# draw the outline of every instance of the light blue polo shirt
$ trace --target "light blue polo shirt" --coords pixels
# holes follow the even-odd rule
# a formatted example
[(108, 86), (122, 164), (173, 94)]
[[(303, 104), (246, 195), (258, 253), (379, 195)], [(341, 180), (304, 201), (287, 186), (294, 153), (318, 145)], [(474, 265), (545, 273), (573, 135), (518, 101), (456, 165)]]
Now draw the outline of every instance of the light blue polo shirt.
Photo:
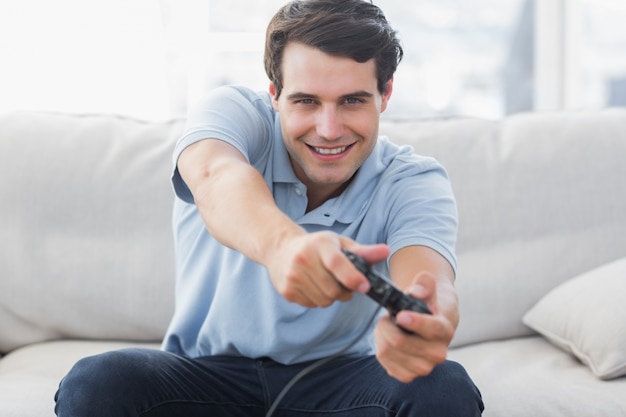
[[(214, 91), (188, 118), (187, 129), (174, 150), (174, 164), (185, 148), (196, 141), (208, 138), (218, 138), (234, 145), (264, 177), (279, 208), (309, 232), (328, 230), (347, 236), (362, 244), (387, 243), (393, 252), (410, 245), (428, 246), (439, 252), (456, 268), (454, 249), (457, 227), (456, 205), (446, 173), (439, 163), (432, 158), (414, 155), (411, 147), (398, 147), (383, 136), (343, 194), (307, 213), (306, 188), (294, 174), (283, 142), (278, 115), (272, 107), (269, 94), (256, 92), (240, 87), (223, 87)], [(211, 355), (233, 355), (253, 358), (268, 357), (286, 364), (326, 357), (339, 351), (355, 339), (368, 326), (374, 326), (368, 321), (378, 306), (365, 295), (357, 294), (349, 302), (337, 302), (326, 308), (308, 308), (286, 301), (274, 288), (265, 268), (217, 242), (207, 231), (186, 185), (175, 168), (172, 179), (176, 195), (173, 219), (176, 253), (176, 309), (163, 343), (163, 349), (192, 357)], [(374, 353), (373, 338), (370, 331), (369, 336), (356, 343), (347, 354), (365, 355)], [(380, 273), (388, 276), (388, 265), (382, 263), (376, 266)]]

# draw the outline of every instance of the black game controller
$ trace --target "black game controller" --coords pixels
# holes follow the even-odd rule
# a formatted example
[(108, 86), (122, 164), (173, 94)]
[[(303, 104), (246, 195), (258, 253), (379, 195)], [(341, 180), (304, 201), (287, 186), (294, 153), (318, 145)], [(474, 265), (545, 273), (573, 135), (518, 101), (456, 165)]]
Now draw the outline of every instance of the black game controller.
[(350, 260), (357, 269), (367, 278), (370, 283), (370, 289), (367, 294), (371, 298), (389, 311), (391, 318), (395, 321), (396, 314), (402, 310), (409, 310), (424, 314), (432, 314), (424, 301), (416, 298), (404, 293), (389, 280), (374, 271), (368, 263), (361, 257), (349, 251), (344, 249), (343, 252)]

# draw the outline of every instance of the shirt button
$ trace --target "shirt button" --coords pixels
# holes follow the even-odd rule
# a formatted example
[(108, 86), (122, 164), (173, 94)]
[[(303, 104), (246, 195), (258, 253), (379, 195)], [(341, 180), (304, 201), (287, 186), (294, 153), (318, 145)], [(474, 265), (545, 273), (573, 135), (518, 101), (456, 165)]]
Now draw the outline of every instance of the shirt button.
[(299, 196), (303, 195), (302, 194), (302, 190), (301, 189), (296, 187), (294, 190), (295, 194)]

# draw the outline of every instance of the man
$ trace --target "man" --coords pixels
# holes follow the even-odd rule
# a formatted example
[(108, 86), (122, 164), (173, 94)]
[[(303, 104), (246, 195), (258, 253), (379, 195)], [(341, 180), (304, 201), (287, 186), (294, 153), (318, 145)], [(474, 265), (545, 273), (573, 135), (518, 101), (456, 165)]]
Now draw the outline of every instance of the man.
[[(177, 197), (174, 214), (177, 267), (176, 310), (163, 344), (164, 352), (131, 349), (81, 360), (60, 385), (56, 409), (59, 416), (262, 416), (275, 404), (275, 415), (398, 416), (479, 416), (482, 410), (480, 395), (462, 367), (444, 359), (459, 319), (455, 283), (456, 206), (444, 169), (432, 159), (415, 156), (409, 148), (400, 148), (378, 135), (379, 118), (393, 93), (393, 75), (403, 53), (396, 35), (377, 6), (362, 0), (314, 0), (290, 2), (269, 22), (264, 63), (271, 82), (268, 95), (235, 86), (217, 89), (189, 116), (187, 130), (175, 148), (173, 182)], [(343, 254), (343, 248), (359, 254), (411, 295), (426, 301), (433, 315), (401, 311), (393, 322), (386, 314), (372, 324), (377, 305), (364, 294), (370, 289), (368, 281)], [(303, 369), (338, 352), (342, 355), (303, 376), (283, 397), (278, 394)]]

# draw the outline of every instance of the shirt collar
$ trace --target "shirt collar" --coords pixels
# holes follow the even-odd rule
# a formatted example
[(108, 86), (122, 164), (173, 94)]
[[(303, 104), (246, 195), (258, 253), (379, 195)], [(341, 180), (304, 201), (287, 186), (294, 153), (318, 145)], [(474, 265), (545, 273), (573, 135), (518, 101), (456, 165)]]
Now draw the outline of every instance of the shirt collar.
[(274, 127), (275, 131), (274, 138), (275, 141), (273, 145), (275, 147), (275, 151), (272, 156), (273, 174), (272, 176), (275, 183), (300, 183), (300, 182), (293, 170), (291, 163), (283, 138), (278, 113), (276, 113)]

